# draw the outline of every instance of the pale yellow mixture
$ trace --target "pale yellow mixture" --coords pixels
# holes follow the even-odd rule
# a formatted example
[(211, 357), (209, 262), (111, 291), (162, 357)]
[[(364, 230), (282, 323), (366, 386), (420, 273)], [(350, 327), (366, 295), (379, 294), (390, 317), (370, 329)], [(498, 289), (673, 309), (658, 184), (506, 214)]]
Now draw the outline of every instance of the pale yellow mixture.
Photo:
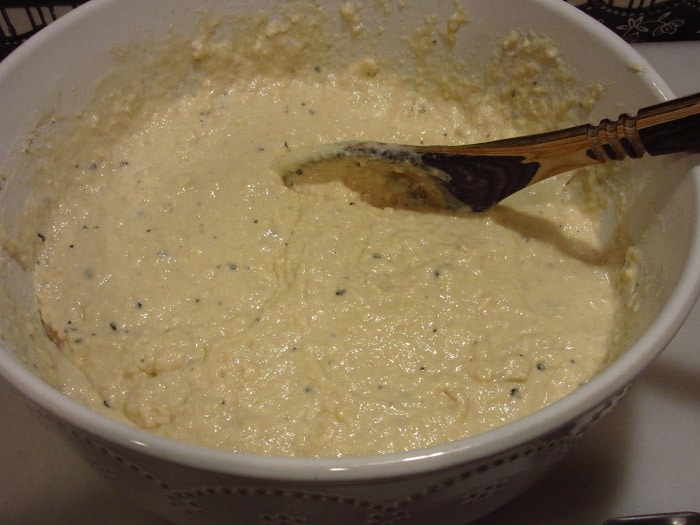
[[(537, 36), (513, 33), (497, 52), (492, 69), (449, 92), (439, 78), (434, 85), (416, 85), (371, 57), (340, 68), (300, 62), (296, 68), (270, 67), (261, 73), (243, 56), (223, 56), (205, 39), (193, 44), (189, 58), (197, 68), (210, 57), (245, 64), (195, 81), (175, 96), (165, 88), (159, 102), (141, 101), (133, 86), (105, 97), (81, 118), (70, 136), (58, 135), (48, 146), (57, 180), (73, 180), (54, 203), (50, 225), (39, 234), (42, 242), (36, 265), (36, 292), (45, 329), (74, 370), (54, 381), (61, 391), (120, 419), (167, 437), (244, 452), (291, 456), (333, 456), (384, 453), (428, 446), (491, 429), (550, 404), (586, 382), (607, 363), (623, 308), (615, 283), (623, 258), (598, 249), (598, 219), (586, 199), (557, 179), (486, 214), (445, 214), (372, 207), (339, 182), (288, 189), (272, 166), (282, 155), (316, 144), (351, 139), (409, 143), (464, 143), (541, 130), (543, 122), (573, 123), (586, 117), (580, 94), (556, 95), (541, 90), (548, 80), (573, 81), (548, 41)], [(526, 55), (532, 68), (497, 78), (499, 68)], [(143, 96), (151, 98), (157, 87), (150, 85)]]

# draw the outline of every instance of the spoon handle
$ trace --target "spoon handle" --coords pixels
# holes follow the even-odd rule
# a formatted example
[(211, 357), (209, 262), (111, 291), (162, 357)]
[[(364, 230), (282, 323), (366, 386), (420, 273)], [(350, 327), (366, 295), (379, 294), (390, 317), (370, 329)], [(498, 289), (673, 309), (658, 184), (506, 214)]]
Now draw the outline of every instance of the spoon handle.
[(651, 155), (660, 155), (683, 152), (700, 151), (700, 93), (641, 109), (635, 117), (624, 113), (615, 121), (605, 119), (596, 126), (586, 125), (588, 138), (591, 148), (587, 155), (601, 162), (608, 160), (622, 160), (627, 156), (637, 159), (647, 153)]
[(653, 106), (640, 110), (636, 119), (636, 125), (639, 136), (647, 152), (651, 155), (660, 155), (685, 152), (700, 152), (700, 93)]
[(610, 519), (605, 521), (603, 525), (696, 525), (700, 524), (700, 514), (693, 512), (672, 512), (668, 513), (620, 517)]
[(414, 146), (413, 150), (421, 154), (428, 153), (443, 157), (454, 155), (460, 156), (511, 157), (519, 160), (521, 167), (534, 162), (536, 170), (525, 170), (521, 177), (525, 178), (512, 187), (518, 189), (566, 171), (612, 160), (622, 160), (627, 157), (640, 158), (646, 153), (653, 155), (687, 152), (700, 152), (700, 92), (692, 95), (643, 108), (634, 116), (622, 113), (615, 122), (604, 118), (599, 124), (586, 124), (566, 129), (478, 144), (455, 146)]

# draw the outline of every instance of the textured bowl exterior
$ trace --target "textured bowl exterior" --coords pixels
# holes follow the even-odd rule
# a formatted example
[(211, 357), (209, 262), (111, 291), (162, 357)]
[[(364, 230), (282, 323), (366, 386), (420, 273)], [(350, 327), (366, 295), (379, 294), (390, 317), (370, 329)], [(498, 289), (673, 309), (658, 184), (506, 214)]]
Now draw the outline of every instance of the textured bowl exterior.
[[(108, 419), (70, 401), (35, 377), (0, 342), (0, 372), (34, 413), (58, 433), (93, 467), (125, 494), (175, 523), (188, 524), (292, 525), (296, 524), (373, 525), (414, 524), (465, 524), (499, 507), (546, 474), (600, 418), (616, 407), (636, 376), (664, 349), (694, 303), (700, 278), (700, 249), (698, 245), (698, 188), (690, 181), (681, 198), (687, 213), (673, 224), (686, 224), (689, 231), (668, 241), (667, 253), (686, 253), (667, 304), (647, 331), (625, 355), (578, 391), (531, 416), (477, 436), (428, 449), (377, 457), (332, 459), (266, 458), (222, 452), (170, 441)], [(126, 0), (92, 0), (42, 31), (0, 65), (0, 99), (8, 101), (0, 129), (0, 162), (10, 145), (23, 141), (24, 122), (41, 112), (36, 101), (50, 106), (55, 85), (70, 75), (71, 92), (60, 103), (78, 106), (91, 91), (96, 70), (104, 70), (108, 60), (91, 58), (136, 37), (156, 14), (162, 23), (148, 29), (160, 35), (172, 25), (180, 27), (203, 3), (192, 0), (133, 2)], [(643, 59), (615, 35), (562, 0), (471, 0), (466, 6), (476, 20), (481, 16), (487, 21), (475, 28), (476, 47), (490, 45), (487, 35), (506, 32), (515, 23), (547, 33), (570, 50), (581, 48), (581, 52), (570, 54), (577, 70), (589, 78), (621, 78), (609, 85), (613, 104), (601, 111), (608, 112), (618, 100), (627, 100), (633, 109), (673, 95)], [(246, 10), (262, 8), (270, 2), (210, 0), (207, 5)], [(436, 6), (424, 2), (417, 9), (424, 15)], [(452, 2), (434, 2), (450, 10)], [(93, 38), (94, 46), (83, 44)], [(587, 40), (583, 50), (579, 40)]]
[(494, 455), (414, 475), (370, 479), (306, 481), (278, 479), (215, 472), (157, 458), (146, 448), (120, 447), (115, 443), (61, 419), (34, 403), (27, 401), (27, 407), (63, 437), (95, 471), (112, 483), (124, 494), (174, 523), (186, 525), (295, 525), (423, 525), (438, 522), (443, 525), (466, 524), (501, 506), (540, 479), (564, 456), (599, 419), (615, 408), (629, 388), (623, 388), (600, 405), (551, 431)]

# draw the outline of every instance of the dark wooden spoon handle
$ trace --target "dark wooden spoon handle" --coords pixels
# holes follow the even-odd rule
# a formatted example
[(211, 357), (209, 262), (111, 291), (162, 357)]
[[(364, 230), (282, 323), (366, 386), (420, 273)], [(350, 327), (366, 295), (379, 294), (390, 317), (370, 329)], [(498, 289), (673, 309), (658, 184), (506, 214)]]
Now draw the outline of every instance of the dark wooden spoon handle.
[(627, 156), (638, 158), (647, 153), (651, 155), (661, 155), (685, 152), (700, 152), (700, 93), (641, 109), (635, 117), (623, 113), (616, 121), (605, 119), (597, 126), (587, 125), (587, 132), (591, 147), (590, 156), (601, 162), (608, 160), (622, 160)]
[(700, 152), (700, 94), (696, 94), (643, 109), (637, 114), (636, 123), (639, 136), (647, 152), (651, 155), (660, 155), (687, 152)]

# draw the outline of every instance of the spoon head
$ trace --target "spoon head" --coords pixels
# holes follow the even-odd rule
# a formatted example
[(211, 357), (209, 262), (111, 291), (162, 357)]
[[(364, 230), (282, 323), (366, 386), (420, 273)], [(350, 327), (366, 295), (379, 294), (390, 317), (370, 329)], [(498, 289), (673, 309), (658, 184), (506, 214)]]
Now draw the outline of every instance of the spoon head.
[(465, 204), (454, 197), (448, 187), (451, 177), (441, 170), (429, 166), (422, 161), (421, 155), (408, 146), (391, 145), (373, 142), (343, 142), (322, 146), (312, 151), (289, 155), (278, 161), (276, 168), (289, 188), (307, 184), (320, 184), (338, 180), (360, 195), (363, 200), (377, 207), (387, 207), (417, 210), (454, 210), (469, 209)]
[(479, 148), (470, 147), (414, 146), (352, 141), (321, 146), (314, 150), (287, 155), (279, 161), (277, 168), (287, 186), (329, 182), (335, 180), (343, 182), (373, 206), (413, 209), (482, 212), (531, 183), (540, 166), (538, 162), (527, 161), (522, 155), (484, 155)]

